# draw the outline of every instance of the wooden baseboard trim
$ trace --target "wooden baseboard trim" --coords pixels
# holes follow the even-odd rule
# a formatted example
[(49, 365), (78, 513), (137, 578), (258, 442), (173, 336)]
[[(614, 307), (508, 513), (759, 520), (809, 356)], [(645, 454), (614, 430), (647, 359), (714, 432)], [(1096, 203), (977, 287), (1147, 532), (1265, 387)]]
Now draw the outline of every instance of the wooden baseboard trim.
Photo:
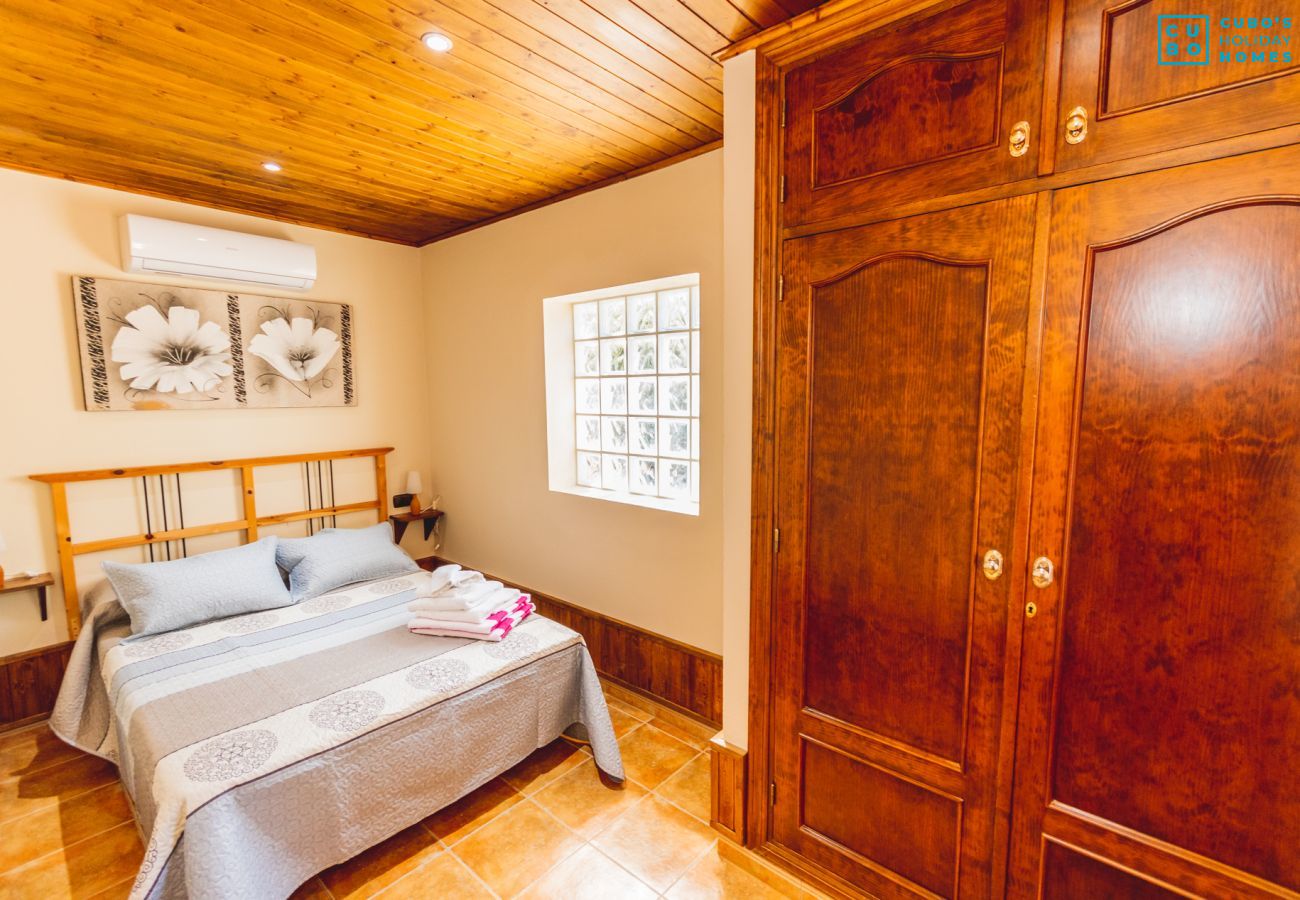
[(749, 851), (762, 859), (815, 889), (823, 895), (838, 900), (862, 900), (873, 896), (828, 870), (788, 850), (770, 842), (764, 842)]
[[(488, 578), (502, 582), (530, 594), (540, 613), (576, 631), (584, 637), (596, 668), (601, 676), (627, 689), (641, 693), (660, 703), (713, 727), (721, 728), (721, 660), (720, 656), (560, 599), (500, 576), (484, 572)], [(426, 569), (456, 561), (440, 557), (427, 557), (417, 561)]]
[(731, 840), (743, 845), (745, 841), (746, 799), (746, 752), (716, 738), (710, 743), (711, 791), (710, 826)]
[(21, 727), (46, 718), (52, 710), (74, 643), (68, 641), (0, 658), (0, 732)]

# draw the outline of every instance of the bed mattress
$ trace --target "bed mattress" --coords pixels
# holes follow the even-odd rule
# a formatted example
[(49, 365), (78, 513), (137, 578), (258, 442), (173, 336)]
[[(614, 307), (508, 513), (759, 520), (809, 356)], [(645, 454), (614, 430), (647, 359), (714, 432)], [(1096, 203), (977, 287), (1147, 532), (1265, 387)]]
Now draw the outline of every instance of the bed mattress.
[(478, 787), (566, 731), (589, 740), (596, 764), (611, 778), (623, 779), (621, 760), (598, 680), (580, 634), (535, 614), (498, 643), (410, 634), (406, 628), (416, 575), (362, 583), (289, 607), (207, 623), (150, 637), (132, 639), (124, 613), (109, 588), (92, 592), (50, 727), (72, 745), (116, 762), (147, 848), (131, 897), (284, 898), (306, 879), (401, 830)]

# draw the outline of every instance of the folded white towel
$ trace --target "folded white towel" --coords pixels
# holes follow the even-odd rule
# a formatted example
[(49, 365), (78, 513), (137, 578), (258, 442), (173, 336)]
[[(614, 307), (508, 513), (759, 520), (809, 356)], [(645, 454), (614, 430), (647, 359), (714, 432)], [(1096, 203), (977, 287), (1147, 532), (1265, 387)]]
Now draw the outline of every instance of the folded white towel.
[(486, 580), (480, 572), (461, 569), (459, 565), (449, 564), (428, 573), (424, 573), (421, 582), (417, 584), (417, 596), (424, 597), (437, 596), (455, 593), (460, 590), (472, 587), (475, 583), (482, 583)]
[(479, 639), (491, 641), (501, 641), (512, 629), (536, 610), (528, 595), (522, 593), (514, 603), (499, 608), (479, 622), (446, 621), (426, 616), (417, 616), (410, 621), (408, 628), (414, 633), (420, 634)]
[(467, 609), (449, 608), (442, 602), (446, 597), (428, 598), (417, 598), (408, 605), (408, 610), (417, 616), (432, 618), (452, 622), (475, 622), (483, 620), (490, 613), (503, 608), (512, 608), (522, 595), (517, 589), (503, 587), (485, 594), (478, 603)]
[(489, 635), (499, 626), (495, 621), (461, 622), (445, 622), (441, 620), (417, 616), (412, 618), (408, 626), (410, 630), (426, 630), (449, 629), (458, 631), (468, 635)]
[(503, 586), (500, 582), (492, 582), (482, 581), (432, 595), (418, 595), (412, 603), (421, 603), (429, 610), (468, 610), (479, 606)]
[(456, 564), (448, 564), (434, 570), (426, 576), (425, 583), (420, 589), (420, 596), (431, 596), (448, 593), (452, 593), (462, 588), (486, 581), (480, 571), (466, 570)]
[(437, 593), (450, 585), (452, 575), (461, 571), (461, 567), (456, 564), (449, 564), (437, 568), (431, 571), (426, 578), (421, 593), (425, 595)]

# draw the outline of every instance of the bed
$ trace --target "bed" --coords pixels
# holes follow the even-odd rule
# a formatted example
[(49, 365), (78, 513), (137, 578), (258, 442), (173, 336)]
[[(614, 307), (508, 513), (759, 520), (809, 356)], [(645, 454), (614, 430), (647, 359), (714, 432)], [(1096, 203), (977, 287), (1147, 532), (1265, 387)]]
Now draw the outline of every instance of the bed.
[(405, 628), (418, 574), (359, 583), (286, 607), (236, 616), (130, 640), (130, 622), (108, 583), (97, 584), (77, 609), (78, 635), (50, 725), (63, 740), (116, 763), (147, 849), (131, 897), (284, 898), (311, 876), (408, 827), (495, 777), (564, 733), (588, 742), (596, 764), (610, 779), (623, 779), (621, 760), (599, 682), (580, 634), (534, 613), (498, 643), (412, 634)]

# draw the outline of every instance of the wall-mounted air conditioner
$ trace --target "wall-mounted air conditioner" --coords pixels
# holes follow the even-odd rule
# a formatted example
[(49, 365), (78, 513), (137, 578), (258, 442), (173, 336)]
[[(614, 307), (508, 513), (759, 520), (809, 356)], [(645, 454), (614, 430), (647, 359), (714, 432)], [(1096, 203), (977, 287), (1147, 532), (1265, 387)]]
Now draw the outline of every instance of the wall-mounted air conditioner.
[(307, 289), (313, 286), (317, 272), (315, 248), (305, 244), (136, 215), (124, 215), (121, 220), (123, 267), (126, 271), (223, 279), (289, 288)]

